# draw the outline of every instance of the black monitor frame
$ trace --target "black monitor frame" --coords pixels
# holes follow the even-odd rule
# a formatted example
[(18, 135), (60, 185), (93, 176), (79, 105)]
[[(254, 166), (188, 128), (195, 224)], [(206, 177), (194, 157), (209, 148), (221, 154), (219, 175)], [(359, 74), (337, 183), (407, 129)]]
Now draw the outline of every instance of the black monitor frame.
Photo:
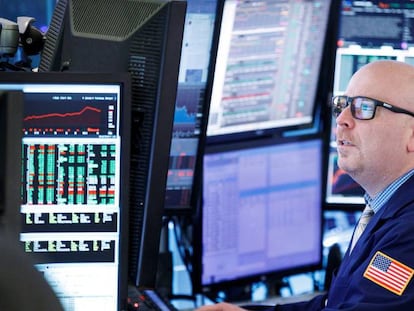
[(23, 93), (20, 91), (8, 91), (4, 90), (0, 92), (0, 139), (0, 187), (1, 191), (0, 196), (0, 212), (1, 218), (0, 231), (4, 234), (8, 234), (13, 241), (17, 243), (19, 236), (21, 227), (20, 223), (21, 185), (21, 180), (20, 175), (15, 172), (21, 171), (21, 152), (22, 130), (23, 102), (24, 104)]

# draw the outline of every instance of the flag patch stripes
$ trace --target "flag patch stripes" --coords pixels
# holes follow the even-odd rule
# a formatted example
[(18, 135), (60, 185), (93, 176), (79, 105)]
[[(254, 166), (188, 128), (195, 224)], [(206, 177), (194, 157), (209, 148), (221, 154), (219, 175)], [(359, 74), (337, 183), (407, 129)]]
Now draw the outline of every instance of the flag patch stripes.
[(377, 251), (364, 273), (364, 277), (372, 281), (378, 285), (398, 295), (402, 295), (402, 294), (413, 276), (414, 270), (411, 268), (392, 258), (379, 251)]

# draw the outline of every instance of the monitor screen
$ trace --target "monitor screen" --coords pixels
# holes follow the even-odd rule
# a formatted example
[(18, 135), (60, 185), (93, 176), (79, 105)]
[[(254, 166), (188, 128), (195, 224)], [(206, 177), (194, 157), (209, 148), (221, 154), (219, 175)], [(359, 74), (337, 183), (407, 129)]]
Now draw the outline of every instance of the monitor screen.
[(369, 0), (365, 1), (342, 1), (342, 11), (339, 32), (339, 43), (342, 45), (358, 45), (367, 48), (387, 47), (399, 50), (406, 50), (414, 46), (413, 35), (413, 24), (414, 18), (413, 14), (414, 8), (412, 1), (400, 0), (389, 0), (385, 1), (377, 0)]
[(210, 72), (210, 58), (213, 41), (213, 35), (215, 27), (217, 0), (188, 0), (181, 55), (175, 111), (167, 183), (165, 206), (165, 213), (170, 214), (192, 213), (194, 209), (197, 193), (193, 191), (199, 178), (202, 157), (200, 151), (204, 135), (208, 111), (207, 91)]
[(331, 17), (336, 15), (331, 1), (290, 0), (286, 1), (246, 1), (226, 0), (223, 7), (212, 89), (207, 131), (208, 141), (233, 138), (238, 139), (242, 136), (255, 136), (284, 129), (300, 128), (312, 125), (318, 99), (317, 93), (323, 55), (329, 51), (325, 46), (325, 37)]
[(88, 310), (92, 309), (119, 310), (126, 306), (127, 273), (125, 267), (128, 261), (125, 255), (127, 243), (128, 195), (127, 191), (129, 155), (130, 81), (126, 74), (93, 74), (8, 72), (0, 74), (0, 89), (22, 90), (24, 94), (22, 129), (22, 149), (21, 204), (20, 209), (22, 224), (20, 239), (24, 251), (32, 255), (38, 270), (42, 272), (66, 310)]
[(226, 150), (215, 147), (208, 147), (204, 159), (201, 221), (201, 229), (199, 242), (200, 264), (201, 270), (198, 274), (201, 289), (219, 288), (232, 283), (236, 284), (248, 281), (263, 279), (270, 275), (282, 275), (303, 269), (313, 269), (321, 264), (322, 233), (322, 199), (323, 179), (322, 169), (323, 141), (321, 137), (303, 138), (296, 137), (285, 141), (266, 140), (228, 146)]
[[(338, 36), (334, 76), (333, 95), (343, 94), (352, 75), (360, 68), (370, 62), (383, 59), (396, 60), (414, 64), (414, 5), (404, 0), (395, 0), (391, 1), (342, 1)], [(326, 208), (343, 209), (360, 209), (364, 202), (363, 196), (365, 192), (352, 178), (337, 166), (336, 137), (335, 132), (336, 122), (332, 120), (329, 155), (326, 196)]]

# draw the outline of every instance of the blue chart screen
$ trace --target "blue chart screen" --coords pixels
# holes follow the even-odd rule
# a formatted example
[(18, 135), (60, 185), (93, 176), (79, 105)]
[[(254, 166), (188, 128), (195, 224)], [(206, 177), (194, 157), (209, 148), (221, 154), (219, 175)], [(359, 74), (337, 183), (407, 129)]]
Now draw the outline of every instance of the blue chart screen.
[(210, 55), (216, 15), (217, 0), (188, 0), (181, 56), (173, 130), (165, 203), (166, 209), (191, 209), (191, 202), (196, 164), (199, 158), (197, 154), (204, 120), (207, 103), (205, 97), (208, 79), (210, 62)]
[(207, 153), (204, 158), (202, 222), (202, 285), (211, 285), (217, 283), (278, 272), (318, 263), (321, 257), (321, 251), (322, 151), (322, 140), (313, 140), (219, 152)]

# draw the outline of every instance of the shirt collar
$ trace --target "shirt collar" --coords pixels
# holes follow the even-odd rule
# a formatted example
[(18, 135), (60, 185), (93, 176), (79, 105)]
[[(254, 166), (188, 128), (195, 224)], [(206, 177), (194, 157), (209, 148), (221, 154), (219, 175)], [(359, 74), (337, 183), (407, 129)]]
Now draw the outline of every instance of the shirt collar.
[(409, 179), (414, 173), (414, 169), (412, 169), (397, 179), (389, 185), (383, 190), (379, 193), (373, 198), (371, 197), (366, 193), (364, 196), (367, 205), (368, 203), (373, 210), (376, 214), (385, 204), (389, 199), (403, 183)]

